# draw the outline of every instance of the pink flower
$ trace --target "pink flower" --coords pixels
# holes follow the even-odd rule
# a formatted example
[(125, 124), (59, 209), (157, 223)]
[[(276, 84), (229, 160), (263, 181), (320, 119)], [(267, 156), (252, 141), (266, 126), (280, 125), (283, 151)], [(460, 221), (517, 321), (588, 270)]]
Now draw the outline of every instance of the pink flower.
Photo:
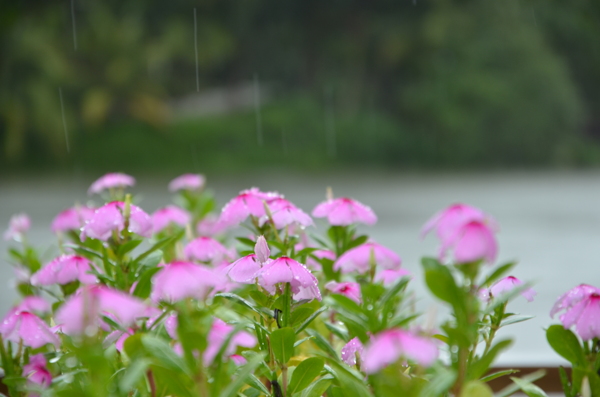
[(31, 278), (31, 284), (35, 286), (43, 285), (64, 284), (75, 281), (79, 281), (84, 284), (93, 284), (98, 281), (94, 275), (89, 273), (91, 269), (89, 260), (83, 257), (74, 255), (61, 255), (37, 271)]
[(30, 384), (38, 385), (44, 388), (48, 388), (52, 381), (52, 376), (46, 366), (47, 364), (44, 355), (41, 353), (29, 357), (29, 363), (23, 366), (22, 376), (27, 379)]
[(312, 215), (317, 218), (326, 217), (331, 225), (347, 226), (354, 223), (363, 223), (371, 226), (377, 222), (377, 217), (371, 208), (359, 202), (349, 198), (338, 198), (334, 199), (328, 200), (317, 205), (313, 210)]
[[(309, 215), (304, 212), (287, 200), (283, 198), (277, 198), (267, 203), (276, 229), (281, 229), (287, 226), (296, 224), (302, 227), (313, 226), (313, 222)], [(267, 215), (266, 215), (260, 219), (263, 224), (268, 220)]]
[(580, 300), (567, 310), (564, 314), (559, 317), (565, 329), (567, 329), (575, 325), (576, 333), (585, 341), (600, 337), (600, 292), (594, 292), (590, 294), (587, 294)]
[(108, 347), (114, 343), (117, 351), (121, 352), (123, 349), (124, 343), (127, 338), (135, 333), (135, 332), (132, 328), (128, 328), (128, 329), (124, 331), (120, 330), (116, 330), (110, 333), (105, 339), (103, 343), (103, 347)]
[(166, 228), (169, 224), (173, 223), (178, 225), (184, 227), (190, 222), (191, 218), (188, 212), (180, 208), (173, 205), (169, 205), (155, 211), (152, 216), (153, 232), (157, 233), (161, 231)]
[(355, 282), (343, 282), (339, 283), (334, 281), (329, 281), (325, 286), (326, 289), (334, 293), (343, 295), (354, 301), (359, 304), (362, 302), (360, 285)]
[(410, 272), (405, 269), (385, 269), (380, 271), (375, 275), (374, 280), (376, 282), (382, 282), (385, 287), (388, 287), (396, 283), (400, 279), (404, 277), (410, 276)]
[(341, 358), (347, 365), (352, 366), (356, 365), (357, 361), (357, 355), (362, 357), (363, 351), (363, 346), (357, 336), (348, 342), (341, 350)]
[(26, 311), (18, 311), (13, 309), (9, 312), (0, 325), (0, 332), (5, 340), (11, 341), (15, 343), (22, 341), (23, 345), (36, 349), (49, 343), (58, 348), (60, 342), (58, 338), (50, 329), (42, 319), (31, 313)]
[(75, 295), (70, 297), (60, 308), (56, 314), (55, 319), (63, 333), (70, 335), (77, 335), (87, 332), (94, 333), (98, 327), (108, 328), (100, 316), (107, 316), (123, 327), (129, 327), (139, 318), (146, 316), (146, 306), (142, 301), (123, 292), (104, 286), (87, 286), (83, 288)]
[(552, 318), (557, 313), (563, 310), (568, 310), (570, 309), (584, 299), (588, 298), (592, 293), (600, 294), (600, 289), (587, 284), (580, 284), (559, 297), (549, 313)]
[(247, 363), (247, 361), (243, 356), (235, 354), (234, 354), (229, 357), (237, 366), (241, 366)]
[(420, 365), (425, 366), (430, 366), (438, 358), (438, 349), (435, 343), (431, 339), (419, 336), (405, 330), (399, 329), (391, 329), (373, 336), (369, 344), (364, 350), (362, 357), (363, 361), (363, 369), (368, 375), (377, 372), (386, 366), (392, 364), (402, 357), (414, 361)]
[(203, 300), (207, 297), (211, 289), (224, 283), (224, 277), (214, 272), (213, 270), (203, 266), (187, 262), (178, 261), (166, 265), (157, 273), (153, 277), (153, 289), (151, 295), (151, 299), (155, 302), (163, 301), (172, 302), (178, 301), (187, 298), (193, 298)]
[(51, 310), (50, 304), (47, 301), (40, 297), (34, 296), (27, 296), (13, 309), (17, 312), (24, 311), (31, 312), (35, 312), (41, 314), (49, 313)]
[(228, 202), (223, 208), (219, 220), (222, 225), (227, 227), (236, 225), (244, 221), (249, 216), (253, 216), (259, 218), (266, 215), (263, 202), (269, 203), (271, 201), (278, 198), (282, 198), (282, 196), (274, 192), (262, 192), (255, 188), (250, 188), (252, 189), (240, 192), (240, 194)]
[[(215, 318), (208, 336), (208, 345), (203, 355), (205, 365), (209, 366), (212, 362), (230, 334), (234, 331), (234, 327), (217, 318)], [(229, 357), (234, 353), (238, 346), (249, 348), (251, 348), (255, 346), (257, 342), (255, 337), (249, 333), (244, 331), (238, 331), (230, 340), (224, 352), (225, 356)]]
[(484, 259), (490, 263), (494, 262), (497, 254), (497, 243), (491, 229), (485, 224), (479, 221), (471, 221), (464, 224), (457, 229), (453, 235), (442, 241), (439, 258), (442, 261), (448, 250), (453, 249), (454, 253), (454, 259), (456, 263), (466, 263)]
[(252, 284), (260, 272), (261, 268), (261, 264), (257, 259), (255, 254), (250, 254), (239, 259), (232, 263), (227, 269), (227, 275), (234, 281), (240, 283), (248, 284)]
[(93, 216), (96, 209), (84, 206), (80, 207), (75, 207), (69, 208), (59, 213), (52, 222), (51, 227), (52, 232), (56, 233), (59, 232), (65, 232), (71, 230), (78, 230), (83, 227), (87, 220)]
[[(106, 241), (111, 237), (113, 231), (121, 232), (125, 226), (125, 219), (123, 215), (123, 211), (125, 206), (123, 202), (115, 201), (106, 204), (96, 210), (94, 214), (88, 221), (82, 229), (81, 238), (83, 241), (87, 237), (94, 238), (99, 240)], [(144, 237), (151, 237), (152, 231), (152, 222), (150, 216), (137, 206), (130, 204), (129, 232), (137, 234)]]
[(184, 174), (172, 180), (169, 184), (169, 191), (173, 192), (181, 190), (200, 190), (205, 184), (205, 177), (200, 174)]
[(321, 300), (321, 295), (318, 286), (318, 282), (315, 276), (302, 264), (288, 257), (280, 257), (264, 265), (259, 274), (258, 280), (261, 286), (271, 294), (275, 294), (277, 284), (284, 283), (290, 283), (291, 289), (294, 294), (296, 299), (316, 299)]
[(334, 264), (333, 269), (337, 271), (341, 269), (342, 273), (350, 273), (356, 271), (362, 275), (370, 270), (372, 259), (375, 263), (379, 268), (388, 269), (398, 269), (401, 264), (401, 259), (395, 252), (381, 245), (374, 242), (369, 242), (349, 250), (340, 256)]
[(208, 262), (217, 263), (230, 256), (229, 250), (216, 240), (209, 237), (198, 237), (190, 242), (184, 249), (184, 255), (189, 260), (194, 260), (202, 262)]
[(8, 241), (12, 239), (18, 242), (24, 241), (23, 240), (25, 233), (29, 230), (31, 223), (29, 216), (27, 214), (21, 213), (12, 216), (9, 222), (9, 226), (4, 235), (4, 240)]
[[(332, 261), (332, 262), (336, 260), (336, 255), (333, 251), (320, 249), (321, 250), (314, 250), (311, 254), (307, 256), (306, 264), (309, 269), (317, 271), (321, 271), (322, 269), (321, 263), (313, 258), (322, 259), (328, 259)], [(298, 252), (298, 248), (297, 249)]]
[(225, 226), (221, 223), (220, 223), (218, 218), (212, 214), (208, 214), (207, 216), (198, 222), (196, 226), (196, 230), (199, 236), (204, 236), (209, 237), (217, 235), (225, 230)]
[(92, 184), (88, 190), (88, 194), (91, 195), (95, 193), (99, 193), (107, 189), (130, 187), (135, 185), (135, 179), (128, 175), (121, 173), (108, 173), (97, 180)]
[(270, 250), (268, 246), (268, 244), (265, 238), (262, 235), (257, 238), (255, 246), (255, 250), (256, 258), (257, 259), (259, 263), (263, 264), (267, 262), (270, 258)]
[[(523, 282), (515, 277), (511, 276), (508, 276), (496, 282), (492, 287), (488, 289), (484, 289), (480, 290), (480, 294), (486, 301), (494, 297), (498, 297), (501, 295), (509, 292), (515, 288), (523, 284)], [(527, 289), (521, 292), (521, 295), (530, 302), (532, 301), (537, 293), (531, 288), (527, 288)]]
[(487, 222), (495, 228), (496, 223), (494, 219), (479, 209), (465, 204), (454, 204), (434, 215), (423, 227), (421, 233), (422, 237), (435, 228), (438, 237), (443, 241), (453, 236), (460, 227), (472, 221)]

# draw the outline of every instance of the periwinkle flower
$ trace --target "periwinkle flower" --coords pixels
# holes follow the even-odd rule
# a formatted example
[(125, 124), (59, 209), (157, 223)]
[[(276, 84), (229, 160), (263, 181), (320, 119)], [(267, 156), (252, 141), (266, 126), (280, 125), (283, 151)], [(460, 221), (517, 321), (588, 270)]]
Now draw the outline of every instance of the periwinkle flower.
[(231, 256), (231, 253), (221, 243), (214, 239), (209, 237), (198, 237), (190, 242), (184, 249), (184, 256), (189, 260), (194, 260), (202, 262), (206, 262), (217, 263)]
[(122, 173), (108, 173), (97, 180), (92, 184), (88, 190), (88, 194), (91, 195), (96, 193), (100, 193), (105, 190), (119, 188), (130, 187), (135, 185), (135, 180), (132, 176)]
[[(515, 288), (519, 286), (523, 285), (523, 282), (517, 278), (513, 276), (509, 276), (499, 280), (488, 289), (480, 289), (480, 296), (486, 301), (490, 299), (490, 297), (498, 297), (513, 290)], [(528, 288), (521, 292), (521, 295), (530, 302), (532, 301), (537, 293), (531, 288)]]
[(353, 366), (357, 364), (357, 355), (362, 358), (364, 347), (360, 340), (356, 337), (348, 342), (341, 350), (341, 357), (344, 362), (349, 366)]
[(278, 198), (282, 198), (282, 196), (274, 192), (262, 192), (256, 188), (251, 188), (251, 189), (240, 192), (240, 194), (229, 201), (223, 208), (219, 220), (222, 225), (228, 227), (237, 225), (250, 216), (253, 216), (259, 218), (266, 215), (264, 204)]
[(261, 268), (261, 262), (257, 258), (256, 254), (251, 254), (243, 257), (237, 260), (227, 267), (227, 275), (234, 281), (240, 283), (249, 284), (253, 283), (260, 272)]
[(214, 236), (222, 232), (227, 228), (219, 220), (219, 218), (212, 214), (208, 214), (208, 215), (198, 222), (196, 226), (196, 231), (199, 236), (203, 236), (208, 237)]
[[(204, 364), (208, 366), (212, 363), (217, 354), (220, 350), (228, 337), (234, 331), (234, 327), (217, 318), (216, 317), (208, 334), (208, 345), (203, 355)], [(234, 354), (238, 346), (249, 348), (256, 346), (257, 341), (255, 337), (246, 331), (237, 331), (231, 338), (227, 346), (224, 351), (224, 356), (229, 357)]]
[(23, 343), (24, 346), (28, 346), (35, 349), (43, 346), (47, 344), (51, 344), (58, 348), (60, 343), (59, 339), (50, 329), (44, 321), (34, 314), (27, 311), (19, 311), (14, 309), (9, 312), (0, 325), (0, 332), (5, 340), (11, 341), (15, 343)]
[(551, 311), (551, 316), (554, 316), (558, 311), (566, 310), (559, 318), (566, 330), (574, 325), (578, 335), (585, 341), (600, 337), (600, 289), (591, 286), (586, 284), (581, 284), (561, 296), (557, 301)]
[(49, 303), (44, 299), (40, 297), (36, 296), (27, 296), (13, 309), (17, 312), (23, 311), (32, 312), (40, 314), (45, 314), (51, 312), (51, 307)]
[(9, 227), (5, 232), (3, 237), (5, 241), (14, 240), (18, 242), (22, 242), (26, 233), (29, 229), (31, 225), (31, 221), (28, 215), (24, 213), (20, 213), (12, 216), (9, 222)]
[(164, 265), (162, 269), (153, 276), (153, 287), (151, 295), (151, 299), (155, 302), (165, 301), (168, 302), (175, 302), (187, 298), (192, 298), (203, 300), (207, 297), (211, 290), (221, 285), (226, 282), (226, 278), (212, 269), (189, 262), (177, 261), (170, 264)]
[(438, 356), (438, 348), (434, 341), (428, 338), (417, 335), (409, 331), (401, 329), (390, 329), (373, 336), (370, 342), (364, 349), (362, 356), (363, 363), (362, 368), (367, 374), (375, 373), (402, 358), (413, 361), (422, 366), (431, 366)]
[(189, 191), (200, 190), (205, 184), (205, 177), (200, 174), (195, 174), (187, 173), (189, 174), (184, 174), (174, 179), (170, 182), (168, 187), (170, 192), (175, 192), (181, 190), (191, 190)]
[(410, 272), (405, 269), (401, 268), (399, 269), (384, 269), (376, 273), (374, 280), (376, 282), (381, 282), (386, 288), (394, 284), (400, 279), (404, 277), (410, 277)]
[(450, 206), (436, 214), (426, 222), (421, 231), (421, 237), (435, 229), (437, 236), (443, 241), (453, 236), (460, 227), (472, 221), (487, 222), (495, 227), (495, 220), (478, 208), (464, 204), (458, 203)]
[[(87, 237), (94, 238), (99, 240), (106, 241), (112, 236), (113, 231), (122, 232), (125, 226), (125, 219), (124, 214), (125, 202), (113, 201), (97, 209), (94, 214), (88, 221), (82, 229), (81, 238), (83, 240)], [(129, 231), (144, 237), (151, 237), (152, 233), (152, 222), (149, 215), (137, 206), (130, 204)]]
[(157, 233), (165, 229), (171, 224), (175, 224), (184, 227), (190, 222), (191, 218), (188, 212), (176, 206), (172, 205), (168, 205), (155, 211), (152, 215), (153, 232)]
[(479, 260), (484, 260), (492, 264), (496, 258), (498, 249), (496, 240), (492, 230), (487, 224), (479, 221), (471, 221), (464, 224), (457, 229), (453, 235), (442, 241), (442, 245), (440, 249), (439, 259), (442, 261), (446, 254), (449, 250), (453, 250), (455, 263), (464, 263), (473, 262)]
[(272, 295), (276, 292), (278, 284), (290, 283), (291, 289), (296, 299), (314, 299), (321, 300), (321, 295), (318, 286), (318, 281), (314, 275), (302, 264), (288, 257), (280, 257), (269, 262), (263, 266), (258, 275), (259, 284)]
[(93, 284), (97, 282), (96, 277), (90, 273), (91, 268), (89, 259), (79, 256), (70, 254), (59, 256), (32, 275), (31, 280), (31, 284), (35, 286), (58, 284), (66, 284), (77, 280), (83, 284)]
[(122, 327), (129, 327), (139, 318), (145, 317), (147, 312), (147, 306), (139, 299), (131, 296), (121, 291), (104, 286), (97, 285), (95, 286), (87, 286), (81, 289), (64, 303), (57, 312), (55, 318), (60, 330), (67, 335), (80, 335), (84, 333), (95, 333), (98, 327), (109, 328), (100, 316), (107, 316)]
[(357, 272), (361, 274), (367, 273), (371, 267), (372, 261), (376, 264), (378, 268), (385, 269), (391, 269), (396, 270), (400, 268), (401, 260), (397, 254), (391, 250), (375, 242), (368, 242), (358, 246), (347, 251), (337, 259), (333, 266), (334, 271), (340, 270), (345, 273)]
[(256, 259), (262, 264), (266, 263), (269, 259), (270, 255), (270, 250), (268, 246), (268, 244), (264, 236), (263, 237), (262, 235), (258, 237), (256, 241), (255, 248)]
[(35, 355), (30, 356), (28, 364), (24, 365), (23, 368), (22, 376), (27, 379), (30, 384), (33, 384), (43, 388), (48, 388), (52, 381), (52, 375), (48, 369), (46, 360), (44, 354), (40, 353)]
[(325, 286), (326, 289), (334, 293), (339, 294), (345, 296), (359, 304), (362, 302), (360, 285), (355, 282), (341, 282), (329, 281)]
[[(298, 225), (301, 227), (307, 227), (313, 225), (313, 221), (308, 214), (298, 208), (294, 204), (283, 198), (276, 198), (268, 202), (269, 211), (270, 210), (273, 222), (276, 229), (281, 229), (287, 226), (294, 225)], [(263, 223), (267, 221), (267, 214), (261, 218), (261, 222)]]
[(66, 232), (70, 230), (79, 231), (93, 215), (96, 209), (85, 206), (77, 206), (75, 207), (69, 208), (59, 213), (53, 220), (51, 226), (51, 231), (55, 233), (62, 232)]
[[(307, 257), (306, 264), (309, 269), (317, 271), (322, 271), (322, 264), (316, 259), (328, 259), (332, 261), (332, 262), (336, 260), (336, 256), (335, 252), (329, 250), (319, 249), (312, 252)], [(296, 248), (297, 252), (300, 249)]]
[(374, 225), (377, 221), (377, 217), (371, 208), (355, 200), (346, 197), (342, 198), (331, 199), (317, 205), (313, 210), (312, 215), (317, 218), (326, 217), (331, 225), (344, 226), (350, 225), (356, 223), (361, 223), (369, 225)]

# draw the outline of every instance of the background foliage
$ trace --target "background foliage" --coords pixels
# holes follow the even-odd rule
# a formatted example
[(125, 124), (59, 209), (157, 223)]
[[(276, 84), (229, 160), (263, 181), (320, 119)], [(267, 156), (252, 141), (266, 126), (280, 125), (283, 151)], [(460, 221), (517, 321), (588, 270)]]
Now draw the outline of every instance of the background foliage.
[[(0, 20), (0, 144), (2, 168), (10, 171), (77, 168), (87, 170), (126, 169), (239, 169), (254, 166), (314, 167), (367, 164), (401, 167), (441, 167), (559, 165), (588, 165), (600, 162), (600, 45), (600, 3), (585, 1), (536, 0), (492, 2), (480, 0), (348, 1), (319, 2), (315, 0), (233, 2), (208, 0), (167, 2), (130, 0), (126, 1), (54, 0), (6, 4)], [(197, 93), (194, 35), (194, 8), (197, 17), (198, 85), (205, 102), (194, 102)], [(212, 108), (220, 95), (229, 93), (222, 107)], [(192, 103), (192, 111), (182, 112), (185, 103)]]

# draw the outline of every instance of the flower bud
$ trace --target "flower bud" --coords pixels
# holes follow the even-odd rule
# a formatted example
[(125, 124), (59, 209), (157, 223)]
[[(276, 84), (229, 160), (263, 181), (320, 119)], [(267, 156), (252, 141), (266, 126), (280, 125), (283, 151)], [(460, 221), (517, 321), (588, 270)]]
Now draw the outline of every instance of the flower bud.
[(262, 264), (263, 264), (269, 259), (270, 253), (270, 252), (266, 239), (262, 235), (258, 237), (258, 238), (255, 245), (255, 252), (257, 260)]

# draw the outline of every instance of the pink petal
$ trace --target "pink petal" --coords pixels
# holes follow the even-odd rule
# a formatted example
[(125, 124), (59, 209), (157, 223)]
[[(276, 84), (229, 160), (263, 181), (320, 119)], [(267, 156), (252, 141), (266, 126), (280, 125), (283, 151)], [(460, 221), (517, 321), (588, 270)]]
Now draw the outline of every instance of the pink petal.
[(172, 180), (169, 184), (169, 191), (173, 192), (181, 190), (200, 190), (204, 186), (205, 182), (205, 177), (200, 174), (184, 174)]
[(234, 281), (240, 283), (244, 283), (249, 284), (253, 283), (261, 269), (260, 265), (256, 259), (256, 255), (252, 254), (241, 258), (236, 261), (229, 266), (227, 271), (227, 275)]
[(347, 365), (352, 366), (356, 365), (357, 357), (356, 358), (357, 353), (362, 356), (363, 350), (363, 346), (359, 339), (355, 337), (348, 342), (341, 350), (341, 355), (342, 359)]
[(135, 179), (128, 175), (121, 173), (109, 173), (100, 178), (93, 183), (88, 190), (88, 194), (91, 195), (95, 193), (99, 193), (106, 189), (119, 188), (135, 185)]

